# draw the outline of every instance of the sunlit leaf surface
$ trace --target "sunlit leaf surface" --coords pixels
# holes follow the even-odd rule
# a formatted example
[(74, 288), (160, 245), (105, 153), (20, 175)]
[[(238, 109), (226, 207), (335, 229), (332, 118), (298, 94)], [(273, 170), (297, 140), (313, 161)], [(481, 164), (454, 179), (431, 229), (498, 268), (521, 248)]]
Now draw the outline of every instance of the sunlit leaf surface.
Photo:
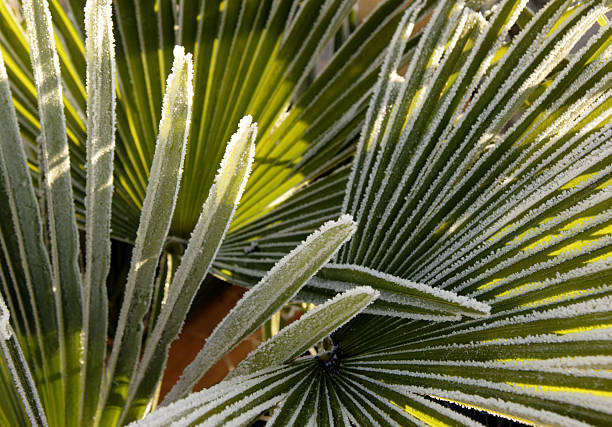
[[(475, 425), (476, 421), (454, 410), (461, 405), (538, 425), (606, 425), (612, 416), (612, 250), (612, 29), (608, 2), (553, 0), (536, 13), (525, 9), (526, 0), (506, 0), (478, 12), (478, 3), (385, 0), (360, 26), (354, 20), (351, 1), (122, 1), (110, 3), (90, 0), (85, 14), (80, 0), (24, 1), (20, 8), (7, 0), (0, 2), (0, 203), (0, 292), (0, 392), (0, 424), (113, 425), (134, 421), (140, 425), (244, 425), (261, 415), (271, 425)], [(168, 347), (181, 328), (196, 290), (210, 267), (214, 275), (252, 288), (218, 326), (160, 408), (154, 409)], [(118, 322), (109, 352), (89, 320), (107, 310), (90, 304), (104, 286), (106, 245), (94, 261), (93, 247), (85, 247), (86, 267), (99, 273), (82, 275), (77, 225), (86, 228), (85, 241), (100, 232), (103, 246), (108, 242), (109, 192), (97, 191), (110, 181), (112, 129), (117, 124), (111, 225), (113, 236), (135, 244)], [(187, 395), (209, 367), (293, 298), (321, 304), (255, 350), (230, 378), (209, 389)], [(180, 261), (168, 251), (161, 259), (179, 261), (158, 266), (168, 238), (185, 249)], [(113, 49), (117, 67), (116, 118), (113, 122)], [(107, 77), (83, 84), (92, 65)], [(98, 372), (88, 384), (88, 364), (97, 357)]]

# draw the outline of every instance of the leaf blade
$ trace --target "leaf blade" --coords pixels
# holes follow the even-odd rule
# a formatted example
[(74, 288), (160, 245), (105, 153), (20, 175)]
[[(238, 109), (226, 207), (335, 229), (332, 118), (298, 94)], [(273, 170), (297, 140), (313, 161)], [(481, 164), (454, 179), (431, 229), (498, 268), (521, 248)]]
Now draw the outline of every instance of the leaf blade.
[(82, 422), (90, 422), (95, 416), (101, 389), (106, 351), (108, 304), (106, 288), (106, 280), (110, 267), (110, 227), (113, 190), (113, 170), (115, 135), (115, 65), (112, 28), (111, 3), (103, 0), (89, 0), (85, 7), (86, 52), (87, 68), (87, 189), (85, 202), (86, 210), (86, 233), (85, 266), (83, 296), (85, 337), (84, 361), (82, 371), (82, 403), (83, 407)]
[(257, 128), (251, 117), (247, 115), (240, 123), (237, 131), (228, 144), (225, 155), (200, 217), (179, 267), (174, 276), (160, 314), (153, 330), (149, 335), (135, 378), (132, 383), (126, 406), (128, 408), (133, 399), (137, 400), (127, 417), (132, 420), (140, 417), (154, 391), (165, 364), (170, 343), (177, 337), (196, 293), (214, 259), (233, 216), (247, 180), (254, 156), (254, 144)]
[[(38, 101), (41, 129), (42, 163), (46, 173), (44, 187), (47, 199), (53, 281), (57, 290), (57, 304), (60, 340), (60, 355), (63, 365), (62, 376), (64, 376), (66, 401), (80, 402), (80, 391), (81, 385), (80, 370), (82, 357), (81, 340), (82, 328), (81, 293), (82, 283), (78, 263), (79, 245), (73, 199), (72, 180), (70, 174), (71, 169), (62, 96), (62, 88), (57, 51), (55, 47), (51, 18), (47, 0), (36, 2), (25, 0), (23, 5)], [(80, 412), (80, 406), (77, 402), (76, 407), (66, 408), (65, 415), (68, 423), (78, 423)]]
[[(0, 236), (4, 258), (12, 272), (11, 279), (21, 312), (22, 318), (28, 319), (19, 327), (33, 335), (32, 346), (37, 348), (30, 360), (45, 373), (42, 381), (45, 386), (45, 392), (42, 396), (47, 407), (62, 406), (64, 397), (62, 391), (61, 360), (51, 356), (59, 353), (58, 322), (52, 275), (48, 254), (43, 241), (43, 229), (39, 210), (21, 139), (15, 110), (12, 103), (6, 70), (2, 54), (0, 52), (0, 115), (2, 122), (0, 133), (3, 142), (0, 146), (0, 184), (3, 188), (3, 196), (9, 209), (2, 209)], [(53, 415), (63, 419), (63, 410), (58, 409)], [(9, 293), (7, 290), (5, 296), (11, 305)]]
[(31, 373), (20, 346), (9, 322), (9, 312), (1, 295), (0, 296), (0, 346), (2, 357), (11, 375), (13, 381), (19, 393), (26, 412), (30, 421), (33, 426), (47, 426), (47, 420)]
[(250, 374), (265, 367), (283, 363), (301, 354), (310, 347), (350, 320), (376, 299), (378, 292), (368, 287), (359, 287), (338, 295), (336, 297), (308, 312), (298, 320), (283, 329), (276, 335), (260, 345), (257, 349), (252, 352), (229, 374), (228, 378)]
[[(368, 268), (356, 265), (340, 264), (329, 264), (317, 274), (317, 278), (333, 282), (342, 282), (360, 285), (368, 285), (383, 293), (383, 298), (387, 297), (393, 302), (392, 296), (406, 296), (405, 304), (428, 309), (435, 312), (454, 315), (458, 314), (473, 317), (487, 316), (491, 308), (486, 304), (473, 299), (444, 290), (417, 283)], [(401, 299), (396, 302), (401, 303)]]
[[(355, 226), (350, 216), (342, 216), (339, 220), (326, 223), (319, 230), (308, 237), (304, 242), (285, 257), (251, 290), (247, 292), (234, 308), (212, 333), (195, 359), (185, 370), (178, 381), (163, 401), (162, 405), (170, 403), (188, 393), (200, 377), (212, 364), (254, 330), (297, 293), (302, 286), (338, 249), (352, 234)], [(252, 316), (252, 306), (256, 307), (256, 316)]]
[(185, 54), (184, 48), (177, 46), (174, 51), (175, 56), (173, 70), (168, 79), (156, 152), (152, 168), (135, 247), (133, 251), (131, 266), (126, 285), (126, 292), (122, 305), (113, 347), (108, 366), (108, 377), (106, 385), (105, 408), (102, 415), (101, 423), (114, 422), (119, 418), (123, 402), (126, 397), (128, 385), (138, 357), (143, 329), (143, 320), (149, 306), (152, 293), (152, 285), (156, 268), (170, 225), (181, 175), (191, 113), (193, 68), (190, 54)]

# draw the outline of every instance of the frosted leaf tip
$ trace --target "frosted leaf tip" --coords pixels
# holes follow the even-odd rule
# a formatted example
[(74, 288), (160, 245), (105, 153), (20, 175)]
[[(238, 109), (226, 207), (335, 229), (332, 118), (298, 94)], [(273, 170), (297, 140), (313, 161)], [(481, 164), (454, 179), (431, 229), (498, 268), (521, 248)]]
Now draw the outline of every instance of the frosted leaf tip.
[(185, 55), (185, 51), (183, 46), (177, 45), (176, 44), (173, 50), (173, 54), (175, 58), (183, 57)]
[(351, 224), (355, 224), (352, 215), (348, 214), (344, 214), (340, 216), (337, 221), (338, 223)]
[(174, 62), (174, 66), (178, 66), (176, 65), (182, 63), (187, 63), (189, 67), (189, 70), (191, 70), (192, 58), (192, 54), (190, 53), (185, 53), (185, 49), (183, 46), (179, 45), (175, 45), (173, 50)]
[(251, 115), (246, 115), (240, 120), (239, 125), (239, 127), (245, 127), (249, 126), (253, 123), (253, 119)]

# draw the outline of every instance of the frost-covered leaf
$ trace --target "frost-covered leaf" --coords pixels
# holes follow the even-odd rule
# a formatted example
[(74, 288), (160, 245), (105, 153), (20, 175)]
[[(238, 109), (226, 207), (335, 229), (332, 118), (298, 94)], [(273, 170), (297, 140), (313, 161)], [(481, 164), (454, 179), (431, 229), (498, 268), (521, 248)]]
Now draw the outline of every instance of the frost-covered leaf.
[(132, 259), (114, 340), (113, 348), (108, 364), (108, 378), (106, 384), (105, 408), (101, 423), (112, 423), (117, 421), (120, 415), (122, 406), (127, 396), (127, 389), (139, 355), (143, 330), (143, 320), (149, 308), (155, 273), (160, 255), (166, 239), (175, 205), (181, 176), (190, 120), (193, 91), (192, 84), (193, 70), (191, 54), (186, 54), (183, 47), (177, 46), (174, 51), (173, 71), (168, 78), (156, 151), (136, 241), (132, 254)]
[[(250, 112), (260, 125), (254, 171), (226, 240), (214, 264), (213, 273), (251, 286), (311, 232), (343, 210), (359, 219), (356, 236), (337, 258), (339, 264), (354, 265), (381, 289), (381, 297), (368, 308), (385, 316), (362, 314), (332, 334), (331, 353), (295, 360), (249, 377), (238, 377), (146, 417), (146, 423), (245, 423), (276, 404), (271, 422), (337, 425), (474, 424), (438, 402), (452, 402), (540, 424), (605, 424), (610, 417), (610, 277), (612, 75), (610, 71), (612, 29), (602, 14), (610, 12), (608, 3), (553, 0), (538, 13), (524, 13), (525, 0), (503, 0), (481, 15), (460, 2), (386, 0), (346, 41), (343, 27), (351, 2), (336, 0), (225, 2), (159, 2), (153, 5), (128, 0), (114, 3), (118, 45), (118, 163), (113, 221), (116, 236), (132, 239), (145, 192), (166, 77), (172, 60), (170, 49), (176, 42), (194, 52), (196, 105), (186, 171), (170, 233), (183, 238), (192, 230), (214, 176), (218, 162), (239, 118)], [(17, 144), (2, 146), (1, 203), (9, 208), (0, 212), (0, 286), (13, 315), (11, 325), (21, 344), (51, 424), (65, 425), (79, 414), (65, 402), (63, 377), (76, 371), (65, 370), (56, 334), (58, 319), (51, 277), (33, 191), (27, 181), (11, 177), (28, 175), (19, 134), (32, 144), (39, 133), (36, 92), (25, 37), (6, 1), (0, 3), (0, 38), (20, 124), (17, 130), (12, 109), (1, 109), (4, 135)], [(84, 200), (85, 51), (80, 44), (80, 2), (49, 0), (55, 30), (59, 31), (57, 57), (65, 91), (66, 136), (74, 149), (69, 167), (76, 201)], [(404, 291), (403, 281), (426, 285), (409, 287), (409, 292), (450, 297), (438, 303), (469, 316), (415, 321), (395, 318), (389, 290)], [(318, 279), (328, 287), (306, 284), (296, 298), (321, 303), (353, 281)], [(332, 39), (341, 47), (324, 70), (311, 72), (316, 57)], [(134, 312), (136, 328), (148, 308), (149, 288), (140, 288), (147, 306)], [(55, 173), (32, 155), (31, 171)], [(344, 166), (361, 139), (353, 169)], [(130, 348), (138, 356), (142, 336), (139, 331)], [(11, 104), (8, 86), (2, 82), (2, 96)], [(60, 89), (57, 77), (49, 87)], [(388, 52), (381, 48), (394, 39)], [(160, 318), (153, 312), (151, 326)]]
[[(254, 178), (247, 186), (243, 203), (238, 209), (232, 228), (248, 224), (271, 209), (274, 201), (325, 175), (350, 157), (367, 108), (368, 98), (384, 57), (381, 53), (389, 42), (408, 0), (388, 0), (369, 15), (364, 22), (357, 22), (354, 10), (355, 0), (338, 0), (186, 1), (165, 0), (153, 3), (143, 3), (138, 0), (124, 0), (113, 3), (117, 59), (118, 91), (115, 195), (113, 202), (112, 234), (120, 239), (134, 241), (154, 153), (165, 80), (171, 69), (173, 45), (181, 45), (193, 53), (195, 70), (193, 114), (183, 180), (170, 235), (186, 239), (194, 228), (228, 141), (241, 117), (250, 114), (259, 125), (256, 160), (253, 167)], [(83, 0), (53, 0), (49, 2), (59, 44), (58, 57), (65, 88), (66, 123), (73, 162), (72, 173), (77, 213), (84, 214), (86, 145), (86, 57)], [(36, 97), (21, 20), (12, 5), (20, 2), (0, 1), (0, 44), (11, 59), (7, 65), (16, 100), (22, 135), (35, 145), (39, 127), (36, 111)], [(418, 16), (422, 19), (427, 11), (424, 7)], [(312, 231), (329, 218), (322, 218)]]
[(229, 377), (247, 375), (271, 365), (280, 364), (296, 357), (321, 340), (355, 316), (371, 303), (378, 296), (378, 292), (368, 287), (357, 287), (341, 294), (309, 311), (298, 320), (283, 329), (277, 334), (262, 344), (252, 352), (231, 372)]
[(134, 399), (134, 407), (127, 416), (132, 419), (139, 418), (149, 403), (165, 366), (169, 346), (179, 333), (194, 297), (210, 266), (222, 241), (239, 201), (250, 172), (254, 154), (257, 126), (249, 115), (241, 120), (237, 131), (230, 140), (216, 178), (184, 255), (170, 285), (154, 328), (148, 337), (135, 377), (132, 382), (126, 405), (126, 410)]
[(178, 381), (164, 399), (163, 404), (168, 404), (186, 395), (209, 368), (226, 353), (233, 348), (290, 300), (310, 277), (336, 253), (340, 246), (350, 238), (354, 231), (355, 225), (350, 216), (346, 215), (335, 221), (329, 221), (276, 264), (258, 284), (244, 295), (238, 303), (213, 331), (196, 357), (184, 371)]
[(244, 424), (276, 404), (284, 398), (288, 390), (311, 372), (309, 364), (301, 363), (294, 366), (268, 368), (247, 376), (243, 376), (223, 382), (206, 390), (191, 394), (185, 398), (159, 408), (141, 420), (130, 424), (130, 426), (165, 426), (171, 424), (178, 426), (184, 426), (203, 423), (207, 425), (221, 425), (225, 423)]
[(1, 295), (0, 296), (0, 351), (3, 363), (6, 367), (17, 390), (21, 398), (25, 411), (32, 426), (47, 426), (47, 420), (31, 373), (20, 346), (9, 322), (9, 311)]
[(72, 184), (70, 173), (69, 145), (67, 139), (62, 97), (62, 83), (49, 8), (46, 0), (39, 1), (27, 0), (23, 2), (23, 13), (25, 18), (38, 105), (40, 124), (41, 165), (45, 173), (43, 186), (46, 202), (52, 277), (55, 297), (57, 301), (60, 344), (61, 373), (64, 383), (65, 398), (67, 402), (75, 402), (76, 407), (65, 410), (66, 422), (70, 424), (78, 423), (80, 412), (81, 377), (80, 370), (83, 356), (81, 343), (82, 323), (82, 281), (78, 261), (80, 251), (73, 199)]
[[(365, 285), (370, 286), (379, 291), (382, 304), (367, 311), (375, 313), (380, 312), (384, 313), (393, 312), (398, 316), (418, 319), (437, 320), (459, 320), (461, 315), (472, 317), (479, 317), (487, 315), (490, 311), (490, 306), (475, 299), (462, 296), (450, 291), (428, 286), (367, 268), (355, 265), (341, 264), (328, 264), (308, 283), (312, 286), (331, 290), (336, 289), (349, 288), (356, 285)], [(386, 310), (377, 308), (386, 305)]]
[(279, 426), (294, 425), (299, 422), (310, 418), (312, 414), (305, 413), (309, 405), (313, 404), (315, 399), (314, 392), (319, 382), (316, 375), (307, 375), (297, 384), (287, 394), (280, 408), (276, 409), (273, 413), (272, 417), (267, 421), (267, 425), (274, 426)]
[[(337, 350), (337, 364), (323, 367), (323, 389), (318, 393), (319, 423), (372, 424), (397, 415), (381, 402), (381, 395), (401, 406), (418, 422), (471, 423), (428, 399), (451, 401), (534, 423), (568, 425), (583, 423), (598, 425), (610, 417), (609, 377), (601, 371), (609, 369), (610, 327), (611, 227), (612, 97), (612, 27), (602, 15), (611, 11), (606, 3), (554, 0), (536, 14), (522, 13), (525, 1), (502, 1), (485, 17), (453, 1), (438, 4), (407, 68), (381, 74), (378, 85), (386, 87), (387, 100), (370, 109), (366, 121), (355, 163), (348, 179), (344, 211), (358, 218), (358, 229), (353, 239), (341, 249), (336, 262), (376, 271), (368, 284), (381, 290), (381, 297), (366, 310), (392, 315), (392, 307), (385, 305), (385, 289), (406, 280), (476, 303), (488, 316), (441, 322), (362, 315), (331, 335)], [(257, 243), (252, 251), (236, 239), (220, 254), (219, 271), (232, 265), (240, 280), (247, 282), (283, 252), (283, 245), (308, 230), (308, 207), (329, 213), (316, 202), (328, 188), (330, 193), (345, 180), (346, 171), (292, 196), (284, 206), (244, 231), (243, 238)], [(322, 302), (324, 295), (348, 288), (350, 273), (334, 281), (325, 279), (326, 268), (306, 285), (300, 298)], [(305, 411), (296, 392), (288, 405), (300, 412)], [(390, 274), (394, 279), (375, 283), (379, 274)], [(289, 407), (283, 413), (283, 421), (295, 415)], [(518, 21), (521, 28), (510, 36), (508, 31)], [(305, 223), (294, 222), (291, 213), (302, 217)], [(412, 396), (430, 396), (420, 401)]]
[(89, 422), (95, 415), (100, 393), (106, 353), (108, 302), (106, 287), (106, 280), (110, 267), (110, 237), (111, 209), (113, 190), (113, 167), (115, 136), (115, 74), (114, 41), (112, 29), (111, 2), (107, 0), (88, 0), (85, 9), (86, 51), (87, 67), (87, 161), (86, 226), (85, 265), (83, 294), (84, 336), (85, 347), (82, 374), (84, 378), (82, 394), (83, 404), (82, 420)]

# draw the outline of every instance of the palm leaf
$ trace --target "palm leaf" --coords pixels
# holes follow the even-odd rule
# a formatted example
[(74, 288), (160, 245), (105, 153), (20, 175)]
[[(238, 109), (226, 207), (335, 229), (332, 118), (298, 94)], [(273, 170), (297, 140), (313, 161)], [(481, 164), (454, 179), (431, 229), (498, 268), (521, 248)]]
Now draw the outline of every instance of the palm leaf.
[(46, 417), (31, 373), (16, 337), (9, 323), (9, 312), (3, 299), (0, 295), (0, 349), (2, 356), (3, 366), (5, 366), (14, 380), (16, 388), (20, 395), (26, 412), (32, 426), (47, 425)]
[(179, 267), (174, 275), (164, 298), (164, 302), (154, 328), (147, 338), (147, 342), (126, 403), (127, 408), (134, 400), (144, 402), (127, 417), (136, 418), (141, 416), (149, 402), (160, 379), (167, 357), (167, 351), (170, 344), (177, 336), (198, 289), (204, 278), (224, 237), (248, 178), (254, 155), (254, 142), (256, 135), (256, 124), (251, 123), (251, 118), (247, 116), (240, 122), (238, 131), (232, 137), (227, 147), (226, 152), (214, 184), (210, 191), (200, 217)]
[(310, 372), (309, 366), (299, 362), (294, 366), (282, 368), (274, 367), (259, 371), (251, 375), (239, 377), (233, 380), (227, 381), (204, 391), (198, 392), (158, 410), (154, 413), (129, 425), (136, 426), (163, 426), (175, 422), (185, 425), (200, 423), (204, 421), (211, 425), (217, 425), (224, 422), (242, 423), (247, 422), (283, 399), (290, 388), (297, 383), (299, 384)]
[(90, 420), (94, 419), (100, 392), (104, 368), (107, 332), (108, 304), (106, 288), (106, 281), (110, 267), (110, 228), (113, 187), (113, 170), (115, 131), (115, 71), (111, 11), (111, 3), (88, 1), (85, 11), (86, 18), (87, 72), (87, 126), (88, 130), (87, 157), (86, 231), (84, 289), (83, 293), (85, 337), (84, 361), (82, 370), (83, 386), (83, 409), (82, 420)]
[[(362, 281), (384, 292), (386, 284), (376, 282), (379, 275), (396, 283), (406, 279), (490, 305), (490, 317), (438, 323), (425, 320), (404, 320), (370, 315), (358, 317), (331, 336), (335, 347), (334, 363), (311, 362), (317, 380), (293, 385), (271, 421), (283, 424), (300, 417), (323, 425), (376, 424), (474, 424), (447, 407), (467, 406), (530, 423), (559, 425), (602, 424), (610, 417), (610, 377), (602, 371), (610, 368), (610, 232), (610, 95), (611, 26), (603, 16), (610, 8), (592, 1), (581, 5), (555, 0), (536, 14), (522, 12), (525, 2), (505, 1), (486, 19), (459, 4), (446, 1), (437, 7), (404, 74), (398, 64), (382, 75), (372, 96), (353, 167), (347, 180), (341, 171), (292, 196), (279, 208), (244, 229), (243, 241), (232, 241), (218, 258), (219, 273), (246, 282), (284, 249), (274, 239), (286, 242), (308, 229), (289, 214), (311, 208), (333, 214), (333, 210), (317, 204), (317, 195), (348, 182), (342, 210), (358, 218), (357, 235), (340, 251), (335, 264), (323, 269), (309, 285), (340, 269), (355, 283), (357, 276), (348, 269), (355, 265), (373, 276)], [(503, 38), (519, 17), (523, 29), (510, 39)], [(328, 288), (343, 289), (335, 276)], [(398, 63), (392, 47), (386, 61)], [(329, 200), (338, 200), (331, 190)], [(307, 402), (317, 402), (315, 411)]]
[[(268, 410), (271, 424), (293, 424), (298, 420), (320, 425), (475, 424), (450, 408), (460, 404), (536, 424), (605, 424), (610, 415), (610, 238), (612, 29), (602, 16), (610, 10), (606, 3), (554, 0), (538, 13), (524, 12), (524, 0), (504, 0), (484, 16), (461, 3), (415, 4), (387, 1), (345, 43), (323, 72), (308, 77), (325, 45), (336, 35), (349, 12), (349, 3), (281, 2), (226, 3), (223, 9), (213, 2), (161, 2), (151, 10), (136, 2), (116, 4), (118, 86), (116, 197), (113, 208), (119, 238), (132, 239), (139, 210), (143, 211), (117, 333), (94, 423), (135, 420), (155, 404), (154, 393), (169, 345), (183, 321), (195, 289), (219, 250), (212, 271), (237, 282), (256, 285), (215, 331), (166, 402), (183, 397), (204, 371), (303, 288), (298, 298), (319, 301), (355, 285), (372, 285), (381, 298), (331, 336), (332, 348), (312, 356), (298, 354), (365, 306), (342, 306), (359, 290), (337, 297), (274, 338), (251, 356), (256, 365), (211, 388), (164, 406), (142, 420), (143, 424), (244, 424)], [(76, 221), (71, 200), (62, 206), (54, 196), (57, 169), (48, 161), (50, 152), (61, 153), (61, 197), (85, 200), (84, 154), (85, 62), (80, 42), (84, 29), (76, 0), (64, 9), (56, 2), (27, 3), (32, 45), (27, 45), (16, 16), (4, 1), (0, 7), (2, 49), (11, 55), (6, 74), (0, 66), (0, 96), (5, 99), (1, 131), (9, 142), (1, 147), (0, 198), (8, 208), (0, 213), (2, 296), (12, 314), (10, 324), (3, 305), (0, 320), (3, 349), (1, 389), (10, 393), (1, 420), (23, 420), (31, 408), (34, 421), (61, 425), (81, 418), (79, 373), (84, 369), (66, 333), (65, 310), (82, 297), (74, 290), (81, 274), (76, 259)], [(144, 335), (143, 319), (151, 311), (152, 295), (163, 301), (164, 291), (156, 288), (155, 271), (167, 235), (181, 238), (198, 223), (180, 267), (167, 273), (188, 289), (171, 319), (176, 303), (152, 313), (152, 333)], [(191, 202), (178, 191), (189, 128), (195, 146), (185, 163), (235, 155), (223, 165), (216, 182), (212, 166), (199, 173), (187, 167), (182, 192), (197, 190)], [(179, 47), (167, 90), (162, 85), (173, 59), (163, 47), (178, 40), (195, 54), (196, 119), (190, 123), (189, 57)], [(239, 117), (251, 110), (260, 124), (253, 173), (234, 216), (252, 156), (251, 122), (240, 124), (238, 151), (230, 136)], [(40, 126), (60, 136), (22, 150), (20, 134), (33, 142)], [(26, 153), (40, 178), (40, 213), (26, 163)], [(108, 4), (100, 1), (101, 14), (93, 21), (109, 36)], [(99, 230), (107, 236), (108, 209), (101, 209), (84, 221), (98, 220)], [(348, 213), (359, 220), (354, 237), (328, 265), (317, 273), (355, 229)], [(352, 168), (337, 168), (352, 152), (357, 130), (361, 129)], [(347, 214), (309, 237), (304, 245), (294, 248), (326, 219), (337, 218), (339, 212)], [(257, 371), (266, 350), (278, 365)], [(336, 321), (307, 331), (324, 312)], [(54, 54), (50, 16), (61, 35)], [(98, 58), (112, 58), (112, 45), (103, 42)], [(382, 55), (370, 33), (391, 45)], [(65, 290), (53, 285), (62, 274), (68, 278)], [(25, 388), (24, 394), (6, 380), (10, 376)], [(217, 188), (225, 188), (225, 202), (215, 198)], [(97, 104), (94, 84), (89, 95), (91, 107)], [(168, 337), (154, 332), (171, 323)], [(62, 100), (58, 64), (67, 93)], [(49, 86), (42, 85), (40, 71), (46, 70)], [(29, 72), (29, 51), (38, 74)], [(225, 245), (218, 247), (233, 216)], [(95, 187), (96, 168), (86, 180)], [(157, 134), (156, 148), (144, 142)], [(99, 113), (113, 106), (97, 103)], [(109, 120), (94, 123), (109, 130)], [(208, 254), (195, 263), (200, 248)], [(188, 19), (201, 10), (200, 22)]]
[[(81, 296), (82, 282), (78, 265), (79, 245), (73, 202), (69, 154), (62, 101), (62, 92), (58, 58), (53, 39), (51, 17), (46, 2), (37, 2), (25, 1), (23, 6), (27, 28), (31, 59), (36, 87), (41, 129), (40, 140), (42, 157), (41, 161), (45, 176), (43, 188), (47, 205), (48, 230), (50, 237), (50, 254), (52, 277), (57, 302), (60, 345), (59, 354), (62, 361), (62, 374), (67, 401), (78, 401), (80, 397), (81, 378), (79, 372), (68, 368), (79, 365), (82, 357), (81, 339), (82, 325)], [(71, 423), (79, 422), (80, 412), (78, 406), (76, 410), (66, 410), (66, 422)]]
[[(347, 39), (336, 48), (336, 54), (323, 70), (315, 71), (318, 58), (326, 52), (326, 46), (340, 40), (337, 36), (349, 18), (355, 0), (310, 0), (302, 4), (295, 0), (230, 2), (226, 4), (219, 1), (176, 2), (161, 0), (146, 5), (136, 1), (123, 1), (114, 3), (115, 43), (117, 47), (117, 129), (112, 230), (114, 237), (130, 241), (134, 240), (152, 161), (165, 80), (171, 68), (173, 46), (178, 43), (193, 53), (195, 74), (193, 116), (185, 163), (185, 175), (170, 231), (171, 236), (186, 238), (195, 225), (213, 179), (226, 144), (240, 118), (250, 113), (259, 124), (257, 149), (252, 178), (247, 187), (230, 232), (249, 223), (269, 210), (270, 203), (321, 176), (348, 158), (354, 149), (353, 139), (358, 132), (367, 106), (367, 97), (382, 60), (381, 52), (390, 39), (407, 0), (389, 0), (382, 5)], [(73, 183), (78, 213), (84, 212), (86, 147), (85, 52), (82, 4), (76, 0), (64, 6), (57, 0), (51, 0), (50, 7), (56, 31), (59, 61), (65, 88), (66, 123), (71, 150)], [(3, 1), (0, 7), (0, 45), (12, 59), (7, 65), (23, 134), (34, 145), (39, 127), (32, 73), (19, 12)], [(30, 162), (37, 164), (36, 156), (30, 156)]]
[(176, 198), (180, 182), (190, 121), (193, 92), (193, 66), (190, 54), (185, 54), (183, 47), (176, 47), (174, 52), (175, 56), (164, 99), (157, 146), (139, 228), (137, 241), (134, 247), (121, 310), (115, 335), (115, 340), (108, 364), (108, 378), (103, 399), (105, 406), (101, 423), (116, 423), (121, 413), (121, 403), (125, 400), (128, 386), (138, 360), (144, 327), (143, 320), (150, 306), (156, 269), (166, 239), (176, 202)]
[(3, 107), (0, 113), (3, 117), (1, 153), (1, 169), (0, 177), (2, 205), (8, 208), (1, 210), (0, 235), (3, 256), (2, 269), (2, 290), (13, 317), (13, 327), (20, 337), (24, 337), (21, 345), (32, 366), (38, 374), (35, 378), (42, 388), (41, 397), (46, 407), (52, 407), (58, 422), (64, 419), (63, 363), (60, 357), (60, 340), (57, 307), (60, 303), (54, 290), (51, 266), (43, 238), (43, 225), (33, 186), (26, 164), (26, 157), (22, 147), (16, 113), (11, 102), (11, 95), (3, 59), (0, 54), (0, 95)]
[(229, 373), (228, 378), (241, 375), (247, 375), (270, 366), (286, 362), (297, 357), (326, 337), (364, 309), (369, 304), (378, 297), (378, 292), (368, 287), (359, 287), (343, 293), (311, 310), (298, 320), (283, 329), (252, 352), (234, 369)]
[[(63, 356), (58, 324), (49, 322), (46, 336), (39, 323), (43, 318), (36, 312), (38, 299), (47, 303), (50, 319), (61, 319), (60, 300), (44, 301), (45, 296), (61, 295), (62, 281), (54, 286), (46, 248), (41, 236), (42, 226), (19, 135), (18, 125), (3, 64), (0, 59), (1, 94), (7, 102), (2, 113), (3, 131), (10, 143), (1, 147), (2, 196), (9, 208), (1, 217), (3, 253), (0, 329), (2, 341), (2, 389), (8, 391), (10, 405), (2, 405), (3, 420), (24, 420), (21, 408), (15, 406), (15, 394), (21, 395), (24, 411), (34, 424), (45, 424), (48, 413), (52, 424), (62, 425), (70, 418), (86, 424), (118, 424), (124, 419), (139, 418), (157, 400), (154, 394), (170, 343), (176, 337), (199, 285), (206, 273), (224, 236), (246, 182), (254, 155), (254, 141), (257, 127), (247, 115), (240, 123), (238, 132), (232, 138), (189, 245), (176, 273), (172, 291), (156, 319), (158, 328), (146, 336), (143, 358), (139, 357), (144, 334), (144, 319), (150, 309), (156, 269), (168, 232), (178, 193), (191, 113), (193, 68), (190, 55), (181, 47), (175, 47), (173, 70), (169, 77), (163, 105), (157, 146), (115, 337), (114, 345), (102, 377), (96, 361), (105, 359), (105, 337), (91, 322), (106, 316), (104, 291), (99, 289), (107, 274), (105, 259), (108, 253), (110, 193), (113, 143), (112, 37), (108, 2), (88, 4), (86, 28), (92, 43), (99, 43), (98, 48), (87, 56), (88, 67), (98, 66), (107, 72), (99, 76), (93, 73), (89, 84), (87, 242), (96, 236), (107, 241), (98, 249), (86, 248), (86, 298), (102, 304), (100, 308), (87, 301), (81, 327), (87, 331), (86, 363)], [(294, 296), (308, 279), (326, 262), (353, 233), (355, 226), (349, 215), (328, 222), (276, 265), (219, 326), (172, 392), (176, 395), (185, 395), (206, 369), (206, 364), (217, 360)], [(316, 333), (329, 332), (363, 308), (376, 294), (363, 290), (332, 301), (324, 310), (336, 321)], [(30, 339), (29, 320), (33, 317), (37, 338), (46, 345), (25, 347), (34, 354), (23, 355), (4, 305), (5, 295), (13, 312), (24, 318), (13, 322), (25, 342)], [(73, 211), (67, 214), (72, 220), (68, 227), (49, 224), (51, 249), (71, 237), (76, 219)], [(30, 270), (38, 275), (47, 272), (49, 289), (33, 286), (19, 289), (23, 277), (29, 277)], [(247, 411), (235, 415), (246, 418), (269, 406), (249, 396)], [(83, 390), (76, 389), (60, 369), (83, 374)], [(309, 334), (299, 334), (293, 338), (298, 348), (307, 348), (313, 337)], [(71, 252), (57, 252), (56, 263), (64, 268), (73, 257)], [(29, 300), (30, 306), (24, 306), (21, 296), (33, 291), (31, 287), (39, 288)], [(37, 14), (48, 16), (47, 3), (35, 4)], [(57, 173), (45, 166), (46, 187)], [(270, 390), (271, 405), (279, 401), (277, 387)], [(41, 112), (49, 108), (48, 101), (58, 100), (52, 96), (41, 101)], [(69, 177), (70, 159), (65, 155), (63, 173)], [(51, 191), (41, 201), (48, 201), (50, 209), (54, 209)], [(35, 220), (39, 227), (25, 227), (24, 220)], [(36, 367), (37, 378), (32, 378), (28, 366)], [(5, 380), (10, 377), (16, 383), (14, 389)], [(50, 82), (57, 83), (57, 74), (51, 73)], [(43, 400), (38, 398), (37, 388), (44, 391)], [(61, 91), (55, 85), (51, 85), (54, 95)], [(42, 49), (39, 40), (32, 50)], [(278, 386), (285, 387), (285, 375)], [(72, 400), (78, 390), (81, 399)], [(152, 360), (151, 349), (158, 353)]]
[(331, 221), (325, 224), (275, 265), (261, 281), (246, 294), (215, 329), (194, 360), (185, 370), (162, 404), (170, 403), (190, 392), (200, 378), (220, 357), (238, 344), (285, 304), (290, 301), (309, 278), (334, 255), (341, 245), (351, 237), (355, 226), (350, 216), (344, 216), (335, 221)]

